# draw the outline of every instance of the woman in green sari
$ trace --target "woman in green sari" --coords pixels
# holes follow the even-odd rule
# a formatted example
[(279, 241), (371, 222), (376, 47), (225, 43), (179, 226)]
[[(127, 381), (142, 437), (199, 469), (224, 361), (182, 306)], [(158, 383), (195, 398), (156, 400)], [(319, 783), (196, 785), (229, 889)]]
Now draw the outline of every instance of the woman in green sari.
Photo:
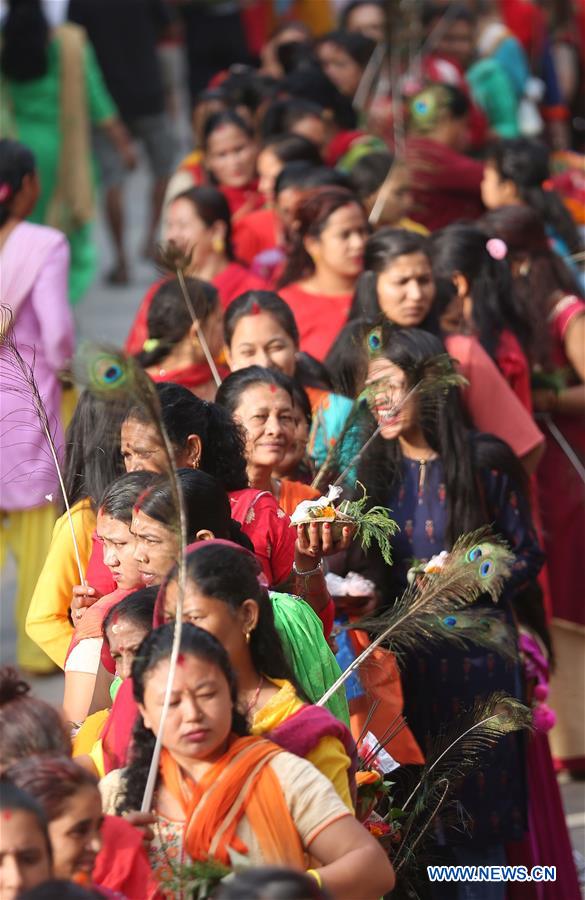
[(134, 164), (134, 152), (104, 82), (92, 48), (83, 29), (68, 23), (51, 30), (42, 11), (40, 0), (10, 0), (9, 11), (3, 27), (0, 60), (0, 136), (16, 138), (35, 153), (41, 185), (41, 195), (29, 219), (34, 223), (52, 226), (66, 233), (71, 249), (69, 296), (72, 303), (79, 301), (89, 286), (95, 273), (97, 261), (91, 230), (94, 213), (94, 182), (90, 141), (92, 123), (105, 130), (129, 166)]

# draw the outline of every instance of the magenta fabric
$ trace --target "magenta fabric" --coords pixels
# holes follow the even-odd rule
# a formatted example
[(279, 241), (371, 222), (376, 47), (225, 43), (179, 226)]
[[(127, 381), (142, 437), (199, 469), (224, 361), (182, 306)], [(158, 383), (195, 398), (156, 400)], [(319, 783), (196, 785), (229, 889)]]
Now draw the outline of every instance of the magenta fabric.
[(283, 722), (264, 736), (287, 751), (304, 759), (317, 745), (324, 737), (333, 737), (340, 740), (350, 760), (350, 768), (348, 773), (350, 792), (355, 806), (357, 792), (355, 778), (358, 766), (358, 756), (356, 744), (347, 726), (339, 720), (327, 709), (313, 705), (306, 705), (290, 716)]

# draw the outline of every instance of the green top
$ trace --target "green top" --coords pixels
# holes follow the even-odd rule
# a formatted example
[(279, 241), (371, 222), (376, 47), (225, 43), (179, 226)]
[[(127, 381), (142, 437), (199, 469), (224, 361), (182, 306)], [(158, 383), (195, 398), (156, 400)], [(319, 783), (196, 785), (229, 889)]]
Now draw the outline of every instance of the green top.
[[(36, 224), (44, 224), (49, 204), (57, 183), (61, 145), (60, 112), (60, 53), (58, 37), (53, 37), (48, 48), (48, 65), (46, 74), (40, 78), (25, 82), (3, 79), (0, 94), (0, 135), (15, 137), (31, 149), (35, 155), (41, 186), (41, 195), (29, 219)], [(93, 49), (86, 40), (83, 53), (88, 117), (91, 123), (99, 124), (117, 116), (117, 110), (106, 86)], [(71, 246), (70, 294), (72, 300), (79, 299), (91, 282), (96, 266), (96, 257), (89, 226), (84, 225), (67, 235)]]
[(492, 129), (502, 138), (511, 138), (519, 136), (518, 116), (519, 100), (509, 76), (499, 62), (491, 57), (477, 61), (467, 70), (466, 77), (471, 89), (473, 98), (485, 113)]
[[(328, 689), (341, 676), (341, 670), (331, 650), (324, 637), (322, 623), (310, 606), (302, 599), (289, 594), (270, 591), (269, 595), (272, 602), (275, 625), (281, 639), (286, 656), (300, 687), (311, 703), (316, 704)], [(349, 710), (344, 688), (342, 686), (325, 705), (337, 718), (349, 727)]]

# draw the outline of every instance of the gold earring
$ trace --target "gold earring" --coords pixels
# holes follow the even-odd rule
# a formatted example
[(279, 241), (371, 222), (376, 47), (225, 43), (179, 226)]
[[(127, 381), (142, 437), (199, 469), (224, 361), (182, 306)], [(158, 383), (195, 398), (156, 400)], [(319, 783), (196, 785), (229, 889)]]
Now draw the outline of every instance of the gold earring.
[(246, 633), (245, 631), (245, 639), (247, 644), (249, 644), (251, 639), (251, 631), (247, 631)]
[(225, 243), (223, 237), (219, 236), (215, 236), (212, 241), (212, 248), (215, 253), (220, 254), (224, 253), (225, 247)]
[(200, 461), (200, 457), (199, 456), (192, 458), (192, 466), (195, 470), (199, 468)]

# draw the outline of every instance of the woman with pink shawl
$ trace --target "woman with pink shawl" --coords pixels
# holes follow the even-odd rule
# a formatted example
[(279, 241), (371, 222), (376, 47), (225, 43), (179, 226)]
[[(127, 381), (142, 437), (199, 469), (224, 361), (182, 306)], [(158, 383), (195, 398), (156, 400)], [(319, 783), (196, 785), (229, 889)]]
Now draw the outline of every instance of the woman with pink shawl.
[[(69, 266), (69, 250), (66, 238), (58, 230), (24, 221), (34, 206), (40, 190), (33, 154), (23, 145), (9, 140), (0, 140), (0, 302), (3, 307), (2, 328), (9, 327), (11, 315), (13, 326), (12, 335), (21, 356), (32, 368), (56, 447), (61, 450), (64, 440), (61, 418), (61, 387), (58, 374), (71, 358), (74, 345), (74, 325), (68, 301), (67, 283)], [(47, 441), (35, 413), (30, 389), (19, 375), (8, 350), (0, 342), (0, 503), (2, 544), (0, 566), (4, 561), (6, 549), (12, 550), (18, 564), (18, 582), (16, 604), (18, 664), (29, 672), (42, 673), (54, 668), (48, 658), (25, 634), (25, 622), (28, 605), (50, 544), (59, 492), (55, 469), (51, 461)]]

